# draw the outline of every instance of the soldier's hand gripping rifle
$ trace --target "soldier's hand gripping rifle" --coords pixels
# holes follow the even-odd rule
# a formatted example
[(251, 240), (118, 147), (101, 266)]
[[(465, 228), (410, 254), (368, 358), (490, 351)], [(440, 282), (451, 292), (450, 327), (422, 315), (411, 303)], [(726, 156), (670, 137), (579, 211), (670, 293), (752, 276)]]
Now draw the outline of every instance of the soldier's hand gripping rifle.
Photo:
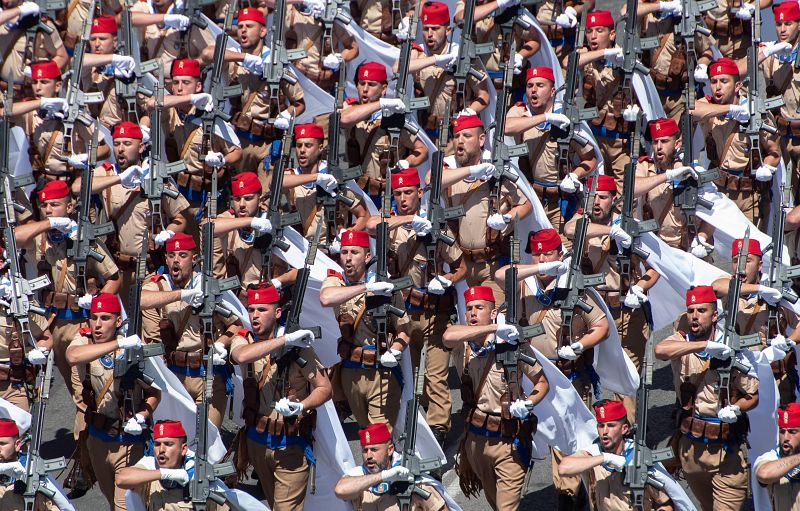
[(121, 13), (121, 21), (118, 33), (118, 53), (130, 57), (134, 60), (134, 68), (129, 78), (115, 77), (114, 84), (117, 97), (125, 103), (125, 118), (132, 122), (139, 123), (139, 119), (137, 107), (137, 94), (141, 93), (149, 97), (154, 93), (142, 85), (142, 74), (139, 42), (137, 29), (132, 26), (132, 14), (129, 8), (124, 8)]
[(492, 52), (495, 48), (492, 43), (477, 45), (475, 41), (474, 30), (475, 32), (474, 13), (476, 6), (476, 0), (464, 0), (463, 18), (458, 50), (458, 56), (453, 73), (456, 86), (453, 98), (456, 103), (451, 107), (456, 109), (466, 107), (466, 83), (468, 78), (472, 77), (480, 82), (486, 76), (483, 71), (474, 67), (473, 63), (478, 56)]
[[(285, 81), (293, 86), (297, 81), (288, 70), (289, 62), (306, 57), (306, 50), (302, 49), (286, 50), (285, 23), (286, 0), (274, 0), (273, 23), (269, 48), (269, 54), (263, 68), (262, 78), (266, 81), (269, 101), (270, 115), (274, 112), (279, 113), (281, 81)], [(273, 125), (277, 117), (268, 119)]]
[(350, 13), (349, 8), (342, 5), (342, 0), (328, 0), (325, 4), (325, 9), (321, 18), (324, 28), (322, 39), (322, 45), (323, 49), (330, 49), (331, 52), (335, 51), (333, 37), (334, 24), (337, 20), (344, 26), (349, 25), (352, 20)]
[(189, 58), (189, 46), (193, 28), (195, 27), (199, 30), (204, 30), (208, 28), (208, 23), (203, 15), (204, 6), (212, 6), (216, 3), (215, 0), (182, 0), (183, 8), (178, 10), (176, 13), (181, 14), (189, 18), (190, 24), (186, 30), (180, 32), (179, 43), (179, 58)]
[[(55, 29), (46, 23), (46, 18), (53, 20), (56, 18), (57, 12), (67, 7), (67, 2), (64, 0), (31, 0), (39, 6), (39, 12), (20, 19), (19, 23), (20, 27), (24, 27), (26, 34), (26, 42), (23, 62), (27, 64), (31, 63), (35, 61), (35, 42), (39, 32), (49, 35), (53, 33)], [(0, 66), (3, 62), (0, 59)]]

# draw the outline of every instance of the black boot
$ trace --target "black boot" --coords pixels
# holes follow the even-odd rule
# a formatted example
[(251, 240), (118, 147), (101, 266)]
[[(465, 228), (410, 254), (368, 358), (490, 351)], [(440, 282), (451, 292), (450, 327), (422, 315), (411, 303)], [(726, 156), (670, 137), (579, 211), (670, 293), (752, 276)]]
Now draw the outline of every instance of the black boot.
[(447, 432), (439, 429), (432, 428), (432, 432), (435, 439), (444, 452), (447, 436)]
[(559, 492), (558, 494), (558, 505), (557, 507), (558, 511), (581, 511), (581, 508), (577, 507), (576, 502), (577, 498), (574, 496)]

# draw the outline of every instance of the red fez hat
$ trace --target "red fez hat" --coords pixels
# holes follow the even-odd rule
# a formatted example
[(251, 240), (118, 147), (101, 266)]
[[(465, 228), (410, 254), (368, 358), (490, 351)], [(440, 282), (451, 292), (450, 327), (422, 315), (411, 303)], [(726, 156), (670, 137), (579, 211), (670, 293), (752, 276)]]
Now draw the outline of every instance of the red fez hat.
[(553, 69), (549, 67), (539, 66), (541, 67), (533, 67), (528, 69), (526, 75), (526, 82), (534, 78), (544, 78), (549, 80), (554, 83), (555, 81)]
[(620, 420), (627, 416), (626, 410), (622, 402), (618, 400), (610, 400), (594, 405), (594, 409), (597, 422), (601, 423)]
[(115, 126), (112, 136), (114, 139), (121, 138), (143, 139), (143, 134), (139, 125), (135, 123), (127, 121), (123, 121)]
[(800, 20), (800, 7), (796, 1), (788, 1), (783, 3), (773, 6), (774, 18), (776, 22), (793, 21)]
[(399, 172), (393, 173), (391, 177), (391, 184), (393, 189), (403, 187), (416, 186), (420, 185), (419, 173), (416, 167), (411, 167), (407, 169)]
[(31, 75), (32, 79), (61, 79), (61, 72), (59, 66), (55, 61), (50, 60), (31, 64)]
[[(748, 241), (748, 254), (754, 255), (759, 257), (763, 256), (760, 243), (758, 240), (751, 238)], [(743, 243), (743, 239), (736, 239), (732, 246), (732, 258), (737, 257), (739, 253), (742, 249)]]
[(423, 25), (444, 25), (449, 26), (451, 21), (448, 5), (442, 2), (437, 2), (433, 1), (424, 3), (421, 10), (421, 21)]
[(779, 428), (795, 428), (800, 427), (800, 403), (793, 402), (786, 404), (786, 407), (778, 409), (778, 424)]
[(678, 133), (679, 129), (677, 122), (671, 118), (660, 118), (650, 123), (649, 127), (650, 133), (652, 139), (673, 135)]
[(264, 14), (260, 9), (256, 8), (249, 7), (240, 10), (237, 16), (237, 23), (240, 23), (244, 21), (253, 21), (261, 24), (266, 26), (266, 20)]
[(370, 246), (368, 233), (366, 231), (352, 230), (348, 230), (342, 233), (341, 242), (341, 247), (349, 246), (353, 246), (369, 248)]
[(172, 420), (167, 420), (163, 421), (160, 421), (153, 426), (153, 439), (156, 440), (163, 438), (176, 438), (187, 437), (187, 434), (180, 421)]
[(586, 27), (610, 27), (614, 26), (614, 20), (612, 15), (610, 11), (606, 10), (599, 10), (597, 11), (593, 11), (589, 13), (587, 18)]
[(716, 303), (717, 299), (715, 292), (711, 286), (704, 285), (702, 286), (697, 286), (687, 291), (686, 298), (686, 306), (702, 303)]
[(238, 197), (249, 194), (258, 193), (262, 191), (261, 183), (256, 173), (252, 172), (242, 172), (232, 178), (232, 194), (234, 197)]
[(452, 123), (452, 130), (453, 134), (457, 133), (463, 130), (476, 127), (480, 127), (483, 128), (484, 126), (479, 116), (475, 115), (462, 115), (454, 120)]
[(526, 248), (526, 253), (539, 254), (553, 250), (562, 245), (562, 241), (560, 236), (556, 230), (551, 228), (546, 228), (533, 233), (532, 231), (529, 236), (528, 246)]
[(270, 283), (262, 283), (261, 285), (248, 288), (247, 293), (248, 305), (261, 304), (270, 304), (280, 302), (280, 294), (276, 288)]
[(91, 32), (92, 34), (101, 33), (105, 33), (116, 34), (118, 31), (117, 23), (114, 17), (108, 15), (104, 15), (93, 18)]
[(7, 418), (0, 418), (0, 437), (8, 437), (19, 436), (20, 432), (18, 427), (15, 421), (11, 419)]
[(201, 70), (199, 61), (194, 59), (177, 59), (172, 63), (171, 72), (171, 76), (186, 76), (200, 78), (201, 74)]
[(387, 82), (387, 71), (384, 64), (377, 62), (366, 62), (359, 66), (358, 71), (358, 80), (365, 80), (381, 82)]
[(166, 242), (166, 251), (171, 252), (185, 250), (192, 250), (196, 248), (196, 244), (193, 237), (185, 233), (177, 233)]
[(476, 300), (483, 300), (492, 302), (496, 301), (492, 288), (487, 286), (472, 286), (465, 291), (464, 294), (465, 303)]
[(378, 423), (374, 424), (371, 424), (363, 429), (359, 430), (359, 435), (362, 447), (370, 445), (383, 443), (391, 441), (391, 432), (390, 432), (387, 424), (383, 423)]
[(70, 195), (70, 190), (65, 181), (55, 180), (51, 180), (46, 183), (42, 189), (38, 191), (38, 197), (40, 202), (58, 199), (66, 197)]
[(299, 124), (294, 127), (294, 132), (295, 138), (312, 138), (321, 140), (325, 138), (324, 132), (322, 128), (316, 124), (310, 123), (305, 124)]
[(735, 61), (729, 58), (723, 57), (711, 64), (708, 73), (709, 77), (714, 77), (720, 75), (731, 75), (738, 79), (739, 77), (739, 69)]
[[(612, 176), (602, 174), (597, 176), (597, 184), (596, 191), (617, 191), (615, 180)], [(593, 182), (593, 178), (590, 178), (587, 183), (587, 187), (591, 189)]]
[(109, 293), (102, 293), (92, 298), (90, 313), (121, 313), (121, 304), (119, 299), (116, 295)]

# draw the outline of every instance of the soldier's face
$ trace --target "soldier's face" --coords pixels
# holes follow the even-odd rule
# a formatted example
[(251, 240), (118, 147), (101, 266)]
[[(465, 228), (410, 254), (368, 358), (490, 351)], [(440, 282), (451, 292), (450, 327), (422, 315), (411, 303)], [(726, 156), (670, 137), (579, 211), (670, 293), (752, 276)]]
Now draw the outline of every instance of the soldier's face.
[(796, 454), (800, 451), (800, 428), (779, 428), (779, 439), (781, 450), (781, 454), (784, 456), (788, 456)]
[(369, 445), (362, 447), (362, 455), (364, 460), (364, 464), (368, 471), (368, 472), (373, 474), (389, 468), (394, 451), (394, 447), (390, 442), (385, 443)]
[(62, 84), (61, 80), (58, 80), (49, 78), (35, 79), (32, 82), (32, 87), (35, 99), (48, 98), (52, 98), (57, 96), (61, 89)]
[(139, 139), (127, 138), (115, 138), (113, 141), (114, 152), (118, 164), (121, 169), (126, 169), (133, 165), (138, 165), (144, 150), (144, 145)]
[(241, 22), (237, 25), (237, 29), (240, 46), (246, 50), (254, 48), (263, 40), (266, 35), (266, 28), (258, 22), (248, 20)]
[(549, 80), (545, 78), (531, 78), (526, 84), (526, 93), (529, 105), (533, 109), (541, 109), (547, 106), (554, 96), (555, 90), (554, 84)]
[(188, 445), (179, 438), (160, 438), (154, 441), (154, 450), (159, 468), (164, 468), (173, 469), (182, 467), (183, 459), (188, 450)]
[(476, 127), (462, 130), (452, 136), (455, 144), (455, 157), (456, 161), (459, 166), (464, 166), (475, 163), (480, 158), (481, 152), (485, 143), (485, 134), (482, 128)]
[(423, 193), (422, 189), (417, 186), (411, 186), (394, 189), (392, 191), (399, 214), (406, 215), (416, 214), (418, 210)]
[(97, 33), (95, 34), (91, 34), (90, 39), (90, 46), (93, 54), (97, 54), (106, 55), (114, 53), (118, 43), (117, 35), (107, 33)]
[(341, 248), (340, 257), (345, 274), (349, 281), (353, 282), (361, 279), (365, 272), (367, 263), (371, 260), (371, 254), (367, 248), (363, 247), (347, 246)]
[[(742, 279), (743, 282), (751, 284), (757, 283), (759, 279), (758, 278), (762, 269), (762, 258), (752, 254), (748, 254), (745, 266), (745, 274)], [(736, 258), (732, 262), (732, 269), (735, 274), (737, 269)]]
[(64, 217), (68, 216), (72, 213), (73, 207), (72, 201), (66, 198), (59, 198), (61, 199), (46, 200), (41, 206), (42, 211), (47, 218), (54, 217)]
[(90, 327), (92, 331), (92, 335), (95, 343), (100, 343), (109, 341), (115, 338), (117, 329), (121, 326), (122, 322), (121, 315), (112, 313), (102, 312), (92, 313), (89, 320)]
[(282, 309), (276, 304), (254, 304), (248, 306), (248, 311), (251, 323), (253, 328), (253, 332), (257, 338), (266, 338), (263, 336), (272, 336), (277, 319), (281, 317)]
[(22, 444), (20, 437), (0, 437), (0, 462), (4, 463), (7, 462), (11, 462), (17, 460)]
[(165, 258), (172, 280), (177, 284), (181, 285), (187, 282), (191, 278), (193, 265), (197, 258), (197, 255), (185, 250), (167, 252)]
[(322, 149), (322, 141), (317, 139), (309, 138), (303, 138), (296, 141), (296, 150), (298, 163), (301, 168), (307, 168), (316, 164), (319, 160)]
[(385, 95), (388, 85), (384, 82), (370, 80), (359, 80), (357, 84), (357, 91), (362, 104), (377, 101)]
[(598, 422), (597, 425), (598, 435), (604, 451), (609, 452), (615, 452), (620, 443), (629, 430), (629, 426), (626, 421), (609, 421), (607, 422)]
[(497, 315), (497, 310), (494, 303), (486, 300), (475, 300), (467, 303), (466, 306), (466, 317), (467, 323), (471, 326), (485, 326), (493, 323)]
[(729, 75), (718, 75), (710, 78), (710, 85), (712, 93), (712, 102), (716, 104), (731, 104), (734, 102), (736, 95), (741, 87), (741, 82), (735, 80), (733, 76)]
[(616, 192), (602, 191), (597, 191), (591, 215), (593, 221), (597, 223), (604, 223), (609, 219), (613, 203), (616, 196)]
[(424, 43), (430, 52), (437, 52), (445, 46), (448, 36), (451, 30), (449, 26), (437, 25), (424, 25), (422, 29)]
[(609, 27), (586, 27), (586, 39), (590, 50), (607, 49), (612, 47), (615, 37), (615, 31)]
[(202, 82), (197, 78), (185, 76), (178, 76), (173, 78), (172, 84), (173, 94), (178, 95), (188, 95), (202, 92)]
[(708, 335), (718, 318), (716, 304), (705, 303), (691, 305), (687, 307), (687, 317), (690, 323), (690, 332), (696, 337), (704, 337)]
[(672, 162), (676, 153), (677, 143), (677, 137), (671, 135), (669, 136), (654, 138), (652, 143), (654, 154), (654, 159), (657, 164), (663, 164)]
[(800, 30), (800, 22), (796, 21), (784, 21), (780, 22), (776, 21), (776, 28), (778, 40), (782, 42), (793, 42), (797, 39), (798, 33)]
[(233, 208), (236, 216), (240, 218), (245, 217), (252, 217), (257, 213), (259, 206), (259, 194), (247, 194), (232, 198)]

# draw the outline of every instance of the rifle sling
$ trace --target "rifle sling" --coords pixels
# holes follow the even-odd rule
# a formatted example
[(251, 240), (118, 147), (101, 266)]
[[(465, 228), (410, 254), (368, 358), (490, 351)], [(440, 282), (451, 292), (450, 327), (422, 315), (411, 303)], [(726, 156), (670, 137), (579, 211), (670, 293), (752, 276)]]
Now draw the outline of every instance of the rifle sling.
[[(181, 319), (180, 328), (175, 330), (176, 340), (179, 341), (182, 336), (184, 331), (187, 326), (190, 319), (192, 315), (192, 308), (191, 305)], [(160, 279), (156, 282), (160, 292), (166, 291), (162, 285), (162, 279)], [(162, 315), (166, 316), (165, 315), (162, 308)]]
[(308, 217), (303, 223), (303, 230), (301, 233), (301, 235), (305, 236), (305, 233), (309, 232), (311, 226), (317, 216), (318, 210), (318, 202), (315, 202), (311, 211)]
[(751, 330), (754, 324), (756, 319), (762, 308), (762, 304), (761, 301), (757, 301), (753, 311), (750, 315), (743, 331), (741, 332), (746, 336)]
[(47, 165), (47, 161), (48, 161), (54, 147), (56, 141), (61, 133), (59, 129), (55, 129), (51, 135), (49, 140), (45, 148), (44, 154), (42, 156), (42, 163), (46, 171)]
[[(113, 384), (115, 379), (112, 374), (110, 378), (106, 382), (101, 392), (96, 396), (95, 401), (95, 411), (98, 409), (105, 396), (108, 392)], [(114, 358), (116, 360), (116, 352)]]
[[(717, 155), (718, 159), (718, 166), (721, 167), (730, 148), (736, 135), (740, 132), (735, 128), (734, 128), (727, 138), (724, 146), (722, 152)], [(713, 136), (712, 138), (712, 145), (713, 143)]]
[[(74, 11), (78, 6), (80, 4), (80, 0), (71, 0), (67, 8), (66, 16), (67, 20), (71, 17)], [(89, 16), (93, 16), (93, 13), (89, 13)]]
[[(668, 41), (669, 37), (673, 35), (671, 31), (661, 35), (658, 48), (656, 48), (652, 56), (651, 61), (654, 67), (655, 63), (656, 64)], [(677, 41), (674, 41), (676, 49), (677, 51)]]
[(192, 141), (197, 132), (203, 128), (199, 126), (192, 130), (189, 134), (180, 152), (179, 159), (184, 160), (191, 146)]

